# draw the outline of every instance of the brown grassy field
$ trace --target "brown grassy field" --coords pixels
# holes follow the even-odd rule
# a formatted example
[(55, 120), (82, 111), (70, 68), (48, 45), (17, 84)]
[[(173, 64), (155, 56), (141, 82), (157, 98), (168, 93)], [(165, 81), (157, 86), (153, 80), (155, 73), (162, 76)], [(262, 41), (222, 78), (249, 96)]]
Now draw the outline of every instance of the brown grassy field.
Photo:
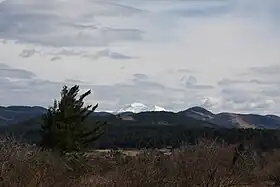
[(83, 156), (75, 155), (68, 155), (63, 157), (51, 152), (41, 151), (35, 147), (18, 143), (11, 139), (6, 138), (1, 140), (0, 155), (0, 187), (45, 187), (58, 186), (77, 187), (82, 186), (113, 187), (223, 187), (246, 186), (262, 187), (269, 186), (277, 186), (280, 182), (280, 151), (276, 150), (272, 152), (263, 154), (263, 157), (255, 156), (252, 151), (245, 151), (239, 154), (237, 161), (233, 166), (232, 162), (235, 151), (234, 146), (222, 145), (207, 141), (203, 141), (194, 147), (185, 146), (180, 149), (170, 151), (166, 150), (151, 150), (109, 151), (94, 150)]

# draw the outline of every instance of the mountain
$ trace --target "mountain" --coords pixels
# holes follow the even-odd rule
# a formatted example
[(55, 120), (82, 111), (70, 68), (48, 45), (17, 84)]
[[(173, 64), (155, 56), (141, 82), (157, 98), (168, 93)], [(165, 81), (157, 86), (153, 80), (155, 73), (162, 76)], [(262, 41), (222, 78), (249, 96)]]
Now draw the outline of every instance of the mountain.
[(6, 125), (19, 123), (19, 122), (28, 120), (29, 119), (36, 117), (42, 114), (48, 110), (44, 108), (37, 106), (10, 106), (6, 107), (0, 106), (0, 126)]
[(210, 122), (215, 124), (221, 127), (228, 128), (251, 128), (270, 129), (280, 129), (280, 117), (275, 115), (269, 115), (247, 114), (230, 113), (224, 112), (216, 114), (215, 114), (201, 107), (193, 107), (184, 111), (178, 112), (192, 118), (193, 118)]
[[(106, 134), (106, 138), (102, 139), (102, 143), (107, 142), (106, 144), (114, 144), (116, 143), (121, 147), (129, 143), (133, 147), (137, 147), (139, 143), (142, 145), (143, 141), (147, 143), (144, 147), (150, 146), (154, 143), (165, 144), (169, 142), (177, 142), (179, 137), (189, 137), (189, 132), (193, 130), (200, 132), (200, 130), (209, 129), (222, 129), (218, 126), (210, 122), (198, 120), (181, 114), (171, 112), (159, 111), (153, 111), (151, 112), (145, 112), (137, 113), (127, 112), (114, 115), (113, 114), (103, 115), (94, 114), (89, 117), (85, 123), (89, 126), (96, 121), (106, 121), (107, 123), (105, 130)], [(15, 124), (11, 124), (4, 127), (0, 128), (0, 135), (7, 132), (11, 133), (14, 137), (37, 143), (40, 139), (40, 129), (42, 122), (42, 118), (40, 116)]]
[(280, 117), (276, 116), (271, 117), (270, 115), (266, 115), (248, 114), (225, 113), (224, 113), (218, 113), (220, 114), (216, 114), (214, 118), (213, 118), (208, 121), (224, 127), (229, 128), (250, 128), (269, 129), (280, 129)]
[(193, 107), (186, 110), (182, 111), (179, 112), (179, 113), (187, 116), (190, 117), (201, 120), (210, 120), (215, 117), (215, 116), (216, 115), (211, 112), (201, 107)]
[[(150, 107), (139, 102), (135, 102), (120, 109), (114, 112), (109, 111), (103, 112), (101, 111), (92, 113), (92, 116), (110, 120), (116, 122), (115, 119), (122, 120), (117, 123), (151, 125), (183, 125), (195, 127), (199, 127), (203, 126), (225, 128), (249, 128), (272, 129), (280, 129), (280, 117), (275, 115), (242, 114), (225, 112), (215, 114), (202, 107), (192, 107), (176, 113), (168, 111), (161, 107), (155, 105)], [(1, 107), (0, 105), (0, 126), (4, 126), (21, 123), (30, 119), (38, 117), (47, 111), (45, 108), (37, 106), (15, 106)]]
[(186, 116), (179, 113), (170, 112), (164, 111), (145, 111), (147, 112), (134, 113), (130, 112), (120, 113), (116, 115), (117, 119), (120, 120), (116, 123), (121, 124), (133, 125), (150, 126), (174, 126), (179, 125), (184, 126), (188, 128), (195, 128), (206, 127), (221, 128), (215, 124), (212, 123), (207, 121), (203, 121), (199, 119), (195, 119), (191, 117)]
[(212, 118), (207, 121), (209, 121), (223, 127), (228, 128), (256, 128), (255, 124), (250, 122), (245, 118), (246, 116), (238, 114), (230, 113), (221, 113), (217, 114)]
[[(192, 107), (180, 112), (160, 111), (155, 110), (163, 110), (156, 107), (149, 107), (135, 103), (130, 106), (135, 109), (127, 110), (123, 109), (121, 113), (114, 114), (109, 111), (101, 112), (94, 112), (86, 121), (87, 125), (91, 125), (96, 121), (106, 121), (105, 134), (98, 141), (94, 143), (94, 147), (102, 149), (121, 148), (160, 148), (168, 146), (179, 147), (183, 143), (192, 145), (197, 143), (201, 138), (214, 139), (218, 141), (233, 143), (239, 143), (245, 140), (252, 140), (263, 149), (270, 149), (279, 148), (280, 144), (277, 140), (280, 130), (280, 117), (273, 115), (241, 114), (224, 112), (216, 114), (209, 111), (201, 107)], [(39, 143), (41, 137), (40, 132), (42, 121), (41, 115), (48, 110), (42, 107), (14, 106), (10, 107), (0, 107), (0, 135), (5, 135), (10, 134), (21, 141), (25, 141), (29, 143)], [(134, 113), (137, 109), (139, 113)]]
[(253, 125), (257, 128), (274, 129), (280, 129), (280, 117), (272, 115), (264, 115), (248, 114), (239, 114), (240, 117), (245, 121)]
[(130, 112), (137, 113), (149, 111), (165, 111), (167, 110), (162, 107), (154, 105), (152, 107), (148, 107), (148, 106), (138, 102), (135, 102), (131, 104), (126, 106), (123, 108), (121, 108), (115, 112), (113, 112), (117, 114), (121, 113)]

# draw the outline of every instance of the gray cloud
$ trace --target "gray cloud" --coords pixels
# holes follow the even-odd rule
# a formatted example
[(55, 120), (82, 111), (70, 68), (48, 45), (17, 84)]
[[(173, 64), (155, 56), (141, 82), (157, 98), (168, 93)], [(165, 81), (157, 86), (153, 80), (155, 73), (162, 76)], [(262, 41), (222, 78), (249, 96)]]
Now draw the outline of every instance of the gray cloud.
[(143, 34), (145, 34), (145, 32), (138, 29), (133, 29), (121, 28), (117, 28), (104, 27), (101, 31), (103, 37), (110, 41), (118, 41), (122, 40), (127, 41), (133, 41), (142, 40), (143, 38)]
[(177, 72), (180, 73), (193, 73), (195, 72), (189, 69), (178, 69)]
[(148, 89), (155, 91), (159, 91), (159, 92), (165, 89), (168, 89), (165, 86), (159, 83), (147, 80), (146, 78), (146, 80), (136, 79), (134, 78), (133, 80), (134, 84), (138, 86), (143, 88), (144, 86), (147, 90)]
[(280, 95), (280, 86), (276, 87), (268, 88), (261, 90), (261, 92), (262, 94), (269, 97), (273, 98), (277, 98), (278, 97), (279, 99)]
[(7, 44), (7, 40), (3, 39), (0, 40), (2, 44)]
[[(10, 104), (19, 105), (39, 105), (44, 106), (46, 107), (51, 105), (53, 101), (53, 99), (55, 99), (59, 97), (59, 93), (63, 85), (62, 83), (57, 83), (38, 79), (30, 80), (26, 80), (19, 82), (3, 82), (3, 79), (0, 79), (0, 82), (2, 89), (0, 92), (0, 99), (1, 105), (12, 105)], [(20, 100), (19, 98), (20, 95)]]
[(211, 85), (198, 84), (198, 82), (196, 78), (197, 77), (191, 76), (183, 76), (181, 79), (182, 82), (184, 82), (184, 85), (186, 89), (199, 89), (197, 90), (204, 89), (212, 89), (215, 87)]
[(137, 79), (139, 79), (143, 80), (148, 78), (148, 76), (144, 74), (138, 73), (132, 75)]
[(62, 57), (63, 56), (79, 56), (92, 59), (95, 60), (105, 57), (116, 60), (126, 60), (130, 59), (135, 58), (127, 55), (115, 52), (112, 52), (112, 51), (108, 49), (100, 50), (93, 54), (90, 54), (93, 52), (87, 52), (86, 50), (68, 49), (60, 48), (55, 49), (57, 50), (49, 51), (41, 51), (33, 49), (25, 49), (18, 55), (24, 58), (27, 58), (32, 56), (35, 54), (43, 54), (47, 56), (53, 56), (49, 59), (52, 61), (60, 60)]
[[(1, 86), (6, 85), (6, 89), (0, 91), (0, 93), (4, 94), (5, 98), (1, 99), (0, 97), (1, 104), (10, 104), (17, 100), (17, 105), (34, 105), (34, 104), (38, 105), (49, 106), (55, 98), (59, 98), (59, 93), (61, 89), (64, 84), (71, 86), (72, 85), (77, 84), (81, 85), (81, 89), (91, 89), (93, 93), (88, 99), (90, 103), (94, 102), (98, 102), (100, 105), (100, 109), (110, 109), (115, 110), (128, 104), (137, 101), (144, 103), (150, 103), (151, 99), (153, 100), (153, 104), (155, 104), (163, 106), (172, 101), (178, 99), (172, 96), (174, 91), (163, 86), (158, 86), (155, 88), (156, 83), (141, 82), (133, 84), (100, 85), (96, 85), (86, 84), (68, 80), (68, 81), (63, 83), (46, 81), (40, 80), (32, 80), (21, 82), (22, 86), (20, 86), (16, 83), (10, 82), (8, 81), (4, 82), (1, 78), (0, 81)], [(20, 95), (23, 100), (19, 101), (20, 100), (14, 99)], [(5, 91), (9, 91), (9, 94), (5, 93)], [(159, 91), (158, 87), (162, 87)], [(162, 95), (162, 92), (167, 93)]]
[(267, 111), (269, 112), (267, 113), (272, 113), (276, 112), (275, 107), (275, 103), (273, 100), (269, 99), (264, 99), (266, 98), (259, 96), (261, 97), (250, 98), (252, 99), (245, 101), (247, 102), (239, 103), (235, 103), (234, 101), (230, 100), (224, 100), (223, 102), (222, 109), (226, 111), (235, 111), (241, 113), (258, 113), (262, 114)]
[[(9, 71), (9, 77), (26, 78), (19, 81), (13, 81), (5, 77), (0, 76), (0, 86), (1, 84), (0, 98), (1, 104), (10, 104), (16, 101), (18, 105), (39, 105), (48, 106), (52, 103), (53, 99), (58, 98), (60, 90), (64, 84), (71, 86), (75, 84), (81, 85), (81, 89), (91, 89), (93, 93), (89, 100), (90, 103), (100, 103), (100, 109), (106, 110), (108, 109), (115, 110), (128, 104), (136, 101), (148, 104), (156, 104), (169, 109), (182, 110), (194, 105), (202, 106), (208, 109), (218, 109), (242, 112), (255, 111), (272, 110), (276, 102), (280, 100), (279, 96), (277, 97), (272, 97), (268, 96), (268, 91), (272, 92), (276, 90), (263, 90), (252, 94), (252, 91), (247, 91), (241, 88), (240, 89), (232, 87), (221, 89), (221, 98), (207, 97), (202, 93), (194, 93), (190, 94), (187, 89), (174, 89), (150, 80), (145, 74), (133, 74), (132, 83), (123, 83), (112, 85), (94, 85), (78, 80), (68, 79), (63, 82), (56, 82), (39, 79), (29, 71), (29, 76), (18, 74), (14, 75), (13, 71)], [(4, 64), (0, 64), (0, 69), (7, 69), (14, 70)], [(28, 71), (17, 69), (14, 72), (28, 72)], [(20, 95), (22, 99), (18, 100), (18, 95)], [(202, 87), (193, 87), (194, 88), (199, 89)]]
[(22, 52), (18, 55), (24, 58), (27, 58), (32, 56), (36, 54), (41, 54), (49, 56), (54, 56), (51, 59), (51, 61), (59, 60), (61, 57), (59, 56), (83, 56), (81, 55), (88, 53), (84, 50), (70, 49), (59, 48), (56, 48), (56, 50), (50, 51), (39, 50), (31, 49), (26, 49), (22, 50)]
[(86, 52), (85, 50), (81, 50), (69, 49), (62, 49), (64, 48), (60, 49), (59, 50), (54, 52), (50, 52), (49, 54), (54, 55), (58, 55), (71, 56), (75, 56), (85, 54)]
[[(84, 8), (82, 13), (78, 11), (74, 12), (72, 10), (72, 6), (64, 3), (52, 0), (42, 3), (33, 2), (25, 3), (15, 0), (6, 1), (1, 4), (0, 11), (1, 18), (0, 23), (0, 37), (2, 38), (14, 40), (21, 43), (32, 43), (50, 46), (54, 46), (58, 47), (63, 46), (107, 46), (113, 42), (124, 41), (137, 41), (142, 40), (144, 32), (138, 29), (130, 28), (117, 28), (101, 25), (92, 17), (101, 16), (118, 16), (138, 14), (142, 14), (144, 12), (130, 6), (126, 6), (116, 3), (93, 1), (85, 0), (88, 8)], [(84, 25), (79, 23), (80, 21), (87, 22), (91, 22), (91, 24)], [(77, 3), (77, 6), (81, 5), (83, 3)]]
[(106, 49), (104, 50), (99, 51), (94, 54), (87, 54), (83, 56), (94, 60), (98, 60), (99, 58), (106, 57), (117, 60), (127, 60), (135, 57), (131, 57), (120, 53), (109, 51), (111, 50)]
[(63, 57), (57, 56), (55, 56), (50, 59), (52, 61), (56, 61), (61, 59)]
[(279, 75), (280, 67), (280, 65), (279, 64), (275, 64), (275, 65), (264, 66), (260, 67), (253, 67), (249, 69), (250, 72), (258, 74), (272, 75), (273, 74)]
[(76, 56), (82, 56), (88, 53), (86, 52), (88, 51), (75, 49), (69, 49), (59, 48), (54, 51), (43, 52), (46, 54), (44, 55), (53, 56), (49, 59), (52, 61), (57, 61), (62, 59), (62, 56), (69, 56), (67, 57)]
[(76, 29), (85, 29), (94, 30), (98, 29), (98, 26), (93, 24), (88, 24), (74, 23), (67, 23), (64, 25), (72, 27)]
[[(186, 86), (194, 85), (197, 84), (197, 79), (193, 76), (189, 76), (186, 81), (186, 83), (185, 81)], [(184, 76), (183, 78), (185, 78)]]
[(24, 50), (18, 55), (24, 58), (27, 58), (33, 56), (36, 52), (36, 50), (34, 49), (26, 49)]
[[(280, 80), (279, 82), (280, 77), (279, 75), (280, 69), (280, 65), (278, 64), (271, 64), (273, 65), (259, 66), (248, 68), (247, 71), (240, 74), (238, 75), (241, 77), (246, 81), (243, 83), (252, 83), (262, 85), (275, 85), (280, 86)], [(256, 77), (257, 78), (252, 78), (252, 77)]]
[(246, 91), (242, 89), (232, 88), (226, 88), (222, 89), (221, 93), (223, 94), (223, 98), (227, 101), (232, 101), (234, 103), (239, 104), (244, 103), (248, 101), (252, 98), (251, 92)]
[(49, 81), (43, 80), (38, 79), (32, 72), (26, 70), (13, 68), (8, 66), (4, 64), (0, 64), (0, 83), (1, 87), (0, 94), (0, 101), (1, 105), (9, 105), (13, 103), (17, 105), (42, 105), (46, 106), (51, 104), (53, 98), (54, 98), (60, 93), (56, 91), (61, 89), (62, 84)]
[(30, 71), (14, 68), (12, 68), (5, 64), (0, 64), (0, 78), (8, 78), (25, 79), (33, 79), (31, 78), (35, 77), (34, 73), (30, 72)]
[(6, 69), (11, 68), (9, 66), (3, 63), (0, 63), (0, 68), (2, 69)]
[(226, 86), (234, 84), (247, 83), (247, 81), (240, 80), (236, 80), (225, 78), (224, 78), (218, 81), (218, 83), (219, 86)]
[(212, 2), (212, 6), (206, 6), (206, 8), (203, 4), (208, 3), (207, 2), (200, 2), (199, 6), (193, 7), (190, 9), (185, 9), (185, 8), (168, 11), (167, 13), (172, 15), (186, 17), (206, 17), (215, 16), (223, 14), (228, 13), (228, 11), (232, 10), (233, 7), (229, 4), (226, 2)]
[[(67, 79), (62, 82), (57, 82), (39, 79), (35, 76), (24, 76), (29, 78), (18, 81), (12, 81), (5, 77), (0, 77), (0, 83), (1, 87), (0, 96), (0, 101), (2, 105), (14, 104), (19, 105), (36, 105), (47, 106), (51, 105), (54, 99), (58, 98), (61, 89), (63, 85), (71, 86), (75, 84), (79, 84), (82, 90), (91, 89), (93, 94), (88, 98), (88, 102), (93, 103), (100, 103), (100, 110), (109, 110), (107, 109), (115, 110), (128, 104), (137, 101), (147, 104), (156, 104), (164, 107), (169, 104), (184, 99), (186, 91), (183, 89), (178, 89), (170, 88), (156, 82), (151, 81), (146, 77), (140, 74), (135, 74), (132, 79), (132, 83), (123, 83), (111, 85), (95, 85), (79, 80)], [(15, 77), (13, 72), (13, 71), (9, 71), (9, 77)], [(17, 69), (14, 72), (26, 72), (28, 71)], [(5, 64), (0, 64), (0, 67), (7, 68)], [(24, 78), (21, 74), (20, 76), (15, 76), (18, 78)], [(21, 99), (18, 99), (19, 94)]]
[(221, 110), (232, 111), (240, 112), (251, 113), (257, 112), (262, 113), (266, 111), (269, 112), (274, 113), (276, 109), (276, 105), (275, 104), (280, 98), (279, 96), (276, 97), (271, 94), (275, 91), (271, 89), (269, 93), (266, 87), (266, 89), (261, 89), (258, 87), (246, 86), (248, 87), (235, 87), (228, 85), (226, 86), (228, 87), (222, 88), (221, 93), (222, 102), (221, 103)]
[[(93, 90), (91, 101), (98, 101), (104, 109), (112, 109), (137, 100), (147, 104), (156, 104), (176, 109), (196, 105), (225, 110), (244, 111), (248, 110), (261, 111), (265, 109), (276, 112), (275, 103), (280, 103), (279, 92), (279, 66), (253, 67), (241, 76), (230, 79), (223, 79), (218, 82), (218, 86), (205, 85), (198, 80), (208, 80), (214, 82), (223, 77), (231, 70), (236, 71), (241, 67), (245, 68), (266, 62), (277, 63), (279, 55), (278, 29), (274, 30), (277, 22), (264, 18), (268, 12), (275, 14), (274, 19), (279, 19), (279, 5), (276, 11), (270, 11), (275, 5), (270, 1), (264, 3), (260, 0), (238, 1), (213, 1), (209, 2), (169, 1), (161, 2), (153, 1), (135, 1), (123, 0), (116, 2), (106, 0), (102, 1), (83, 0), (79, 1), (63, 1), (51, 0), (45, 1), (23, 0), (9, 0), (0, 5), (0, 36), (1, 42), (8, 41), (5, 45), (1, 44), (5, 51), (10, 50), (13, 55), (15, 50), (21, 56), (26, 58), (38, 53), (35, 58), (25, 59), (26, 64), (20, 64), (22, 59), (17, 56), (11, 55), (8, 59), (10, 64), (30, 67), (34, 62), (34, 71), (41, 74), (40, 65), (44, 66), (48, 72), (43, 72), (42, 76), (51, 78), (61, 77), (59, 70), (63, 65), (68, 77), (78, 77), (76, 58), (65, 58), (76, 56), (85, 56), (97, 59), (106, 57), (98, 69), (118, 68), (122, 66), (121, 77), (114, 81), (114, 75), (104, 76), (104, 81), (109, 85), (96, 85), (76, 80), (67, 80), (60, 82), (41, 80), (32, 73), (21, 69), (14, 69), (0, 63), (1, 104), (51, 104), (52, 99), (59, 96), (59, 92), (63, 84), (81, 84), (82, 88), (89, 88)], [(138, 59), (133, 60), (135, 64), (116, 64), (105, 68), (106, 58), (123, 60), (135, 58), (120, 50), (124, 47), (146, 61), (141, 65), (142, 61)], [(90, 80), (101, 80), (99, 73), (92, 73), (81, 67), (80, 77)], [(18, 52), (21, 47), (18, 43), (22, 44), (31, 43), (35, 49), (28, 49)], [(130, 82), (110, 85), (110, 80), (116, 82), (124, 80)], [(219, 17), (205, 19), (197, 18), (201, 16), (206, 17), (219, 14)], [(95, 64), (89, 62), (85, 68), (94, 68)], [(151, 74), (155, 80), (151, 80), (143, 73)], [(131, 72), (140, 72), (144, 74), (131, 75)], [(151, 10), (150, 12), (134, 7), (140, 7)], [(1, 55), (6, 63), (7, 55)], [(234, 5), (233, 10), (228, 10), (230, 5)], [(51, 64), (46, 59), (57, 62)], [(183, 76), (180, 83), (175, 82)], [(165, 77), (166, 73), (172, 74)], [(190, 16), (196, 17), (190, 20)], [(124, 4), (133, 4), (129, 6)]]
[(119, 108), (136, 101), (141, 102), (145, 104), (154, 104), (159, 105), (164, 107), (172, 102), (182, 98), (178, 97), (178, 94), (183, 97), (184, 89), (179, 92), (171, 88), (168, 88), (160, 84), (154, 82), (142, 81), (136, 81), (132, 84), (119, 84), (108, 86), (102, 85), (104, 86), (92, 86), (93, 91), (95, 99), (100, 100), (102, 104), (104, 100), (106, 104), (109, 100), (113, 104), (110, 106), (102, 106), (108, 108), (115, 109)]
[(249, 68), (246, 72), (241, 75), (238, 75), (237, 79), (231, 79), (225, 78), (218, 81), (218, 85), (220, 86), (221, 90), (221, 96), (223, 99), (223, 110), (233, 110), (241, 112), (256, 112), (265, 113), (263, 112), (272, 113), (279, 113), (276, 103), (280, 101), (280, 83), (277, 72), (280, 66), (276, 65), (268, 65), (270, 66), (255, 67)]
[(215, 87), (211, 85), (187, 85), (186, 88), (189, 89), (214, 89)]
[(85, 82), (80, 80), (71, 79), (67, 79), (66, 78), (65, 83), (78, 84), (85, 84)]
[(229, 86), (239, 84), (257, 85), (273, 85), (280, 84), (280, 81), (272, 80), (269, 81), (265, 80), (255, 79), (241, 80), (237, 80), (225, 78), (218, 81), (218, 83), (219, 86)]

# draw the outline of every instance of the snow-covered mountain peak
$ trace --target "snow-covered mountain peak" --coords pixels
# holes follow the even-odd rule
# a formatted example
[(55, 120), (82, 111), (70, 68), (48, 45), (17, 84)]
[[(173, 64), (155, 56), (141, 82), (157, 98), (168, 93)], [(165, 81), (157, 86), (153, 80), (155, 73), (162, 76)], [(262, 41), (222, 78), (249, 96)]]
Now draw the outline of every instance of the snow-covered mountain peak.
[(152, 110), (153, 111), (167, 111), (165, 108), (155, 105), (151, 108)]
[(148, 111), (165, 111), (167, 110), (162, 107), (154, 105), (152, 107), (148, 107), (148, 106), (139, 102), (135, 102), (133, 103), (128, 105), (116, 111), (115, 113), (119, 113), (128, 112), (138, 113)]
[(134, 103), (128, 105), (116, 111), (116, 113), (130, 112), (137, 113), (144, 112), (142, 111), (147, 111), (148, 109), (148, 107), (147, 106), (143, 104), (138, 102), (134, 102)]

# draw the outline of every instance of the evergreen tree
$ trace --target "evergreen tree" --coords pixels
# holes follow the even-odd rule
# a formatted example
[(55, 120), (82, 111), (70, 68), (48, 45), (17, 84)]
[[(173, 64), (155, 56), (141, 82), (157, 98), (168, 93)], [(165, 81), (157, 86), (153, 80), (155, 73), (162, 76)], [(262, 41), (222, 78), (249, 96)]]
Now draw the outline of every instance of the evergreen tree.
[(67, 86), (64, 86), (61, 92), (61, 97), (60, 101), (55, 100), (53, 106), (49, 107), (47, 113), (43, 115), (43, 123), (41, 127), (41, 146), (46, 149), (50, 149), (58, 151), (62, 153), (68, 152), (79, 151), (83, 148), (85, 148), (99, 138), (103, 133), (103, 128), (106, 123), (98, 121), (94, 122), (94, 124), (90, 124), (86, 123), (86, 120), (98, 106), (98, 103), (94, 106), (90, 105), (84, 107), (84, 98), (91, 94), (91, 91), (89, 90), (78, 97), (80, 89), (78, 85), (76, 85), (69, 89)]

